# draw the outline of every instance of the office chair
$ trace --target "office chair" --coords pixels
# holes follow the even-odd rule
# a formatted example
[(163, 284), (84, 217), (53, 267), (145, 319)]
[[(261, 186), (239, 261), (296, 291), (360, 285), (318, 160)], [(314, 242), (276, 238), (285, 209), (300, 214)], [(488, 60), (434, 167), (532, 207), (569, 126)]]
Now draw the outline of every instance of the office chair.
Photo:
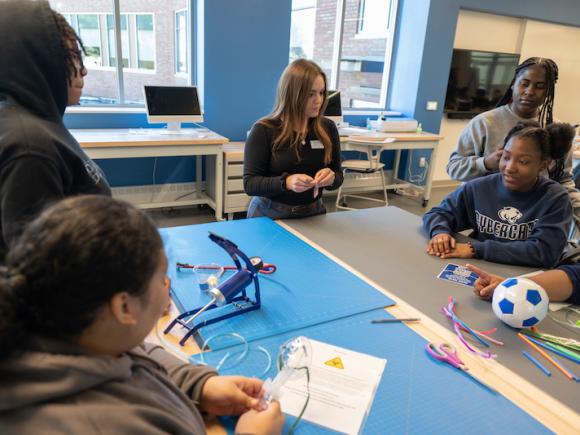
[(352, 172), (359, 174), (358, 179), (366, 179), (377, 178), (378, 173), (381, 182), (384, 199), (379, 199), (367, 196), (356, 194), (344, 193), (344, 181), (337, 194), (336, 205), (336, 209), (355, 210), (355, 208), (349, 207), (346, 202), (347, 197), (357, 198), (382, 203), (386, 206), (388, 205), (387, 191), (384, 173), (384, 163), (380, 162), (381, 153), (385, 145), (394, 142), (396, 138), (386, 138), (379, 140), (372, 140), (368, 138), (360, 137), (351, 137), (346, 144), (345, 150), (360, 152), (361, 156), (365, 156), (367, 159), (350, 159), (342, 162), (343, 173), (345, 182), (347, 179), (347, 173)]

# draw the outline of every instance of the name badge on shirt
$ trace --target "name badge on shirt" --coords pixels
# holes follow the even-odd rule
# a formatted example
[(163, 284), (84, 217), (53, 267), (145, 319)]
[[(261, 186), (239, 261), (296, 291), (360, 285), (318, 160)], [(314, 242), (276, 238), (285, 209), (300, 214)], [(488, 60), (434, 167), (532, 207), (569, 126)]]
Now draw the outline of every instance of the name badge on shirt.
[(310, 142), (311, 148), (312, 149), (324, 149), (324, 145), (321, 141), (317, 140), (313, 140)]

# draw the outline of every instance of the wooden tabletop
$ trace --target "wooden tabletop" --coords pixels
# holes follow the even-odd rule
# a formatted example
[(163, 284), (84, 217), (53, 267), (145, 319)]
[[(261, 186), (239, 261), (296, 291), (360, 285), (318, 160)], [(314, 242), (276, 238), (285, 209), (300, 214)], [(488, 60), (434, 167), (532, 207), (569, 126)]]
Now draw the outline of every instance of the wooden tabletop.
[(245, 142), (230, 142), (223, 146), (223, 151), (227, 158), (232, 159), (243, 159), (244, 155)]
[(148, 146), (181, 145), (212, 144), (224, 144), (229, 142), (228, 139), (208, 129), (183, 129), (179, 133), (175, 134), (168, 133), (166, 129), (75, 129), (70, 131), (83, 148), (110, 147), (131, 147)]
[(368, 135), (340, 136), (341, 142), (346, 142), (350, 140), (365, 141), (381, 141), (387, 138), (395, 138), (397, 142), (405, 142), (428, 141), (438, 141), (444, 138), (441, 135), (425, 132), (419, 133), (413, 132), (369, 132)]

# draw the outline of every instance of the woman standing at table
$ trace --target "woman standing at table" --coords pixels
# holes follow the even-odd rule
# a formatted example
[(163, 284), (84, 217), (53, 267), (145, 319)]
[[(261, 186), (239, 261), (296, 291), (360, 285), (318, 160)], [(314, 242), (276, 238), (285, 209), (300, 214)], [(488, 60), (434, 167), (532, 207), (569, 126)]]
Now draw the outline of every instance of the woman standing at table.
[(246, 142), (244, 164), (244, 188), (247, 194), (253, 197), (248, 210), (248, 217), (268, 216), (274, 219), (303, 217), (325, 213), (326, 210), (321, 198), (323, 189), (335, 190), (342, 184), (343, 178), (341, 169), (340, 140), (335, 124), (322, 116), (326, 102), (326, 76), (319, 66), (310, 60), (300, 59), (291, 63), (284, 71), (279, 81), (276, 102), (272, 113), (258, 121), (253, 127)]
[[(516, 67), (514, 77), (510, 86), (498, 103), (495, 109), (481, 113), (471, 120), (460, 135), (456, 149), (452, 152), (447, 167), (447, 172), (452, 179), (460, 181), (468, 181), (498, 171), (503, 148), (504, 138), (517, 123), (537, 120), (543, 128), (554, 122), (553, 111), (556, 84), (558, 79), (558, 65), (552, 60), (547, 58), (531, 57)], [(551, 162), (547, 169), (543, 171), (543, 175), (557, 181), (565, 187), (570, 197), (575, 214), (580, 217), (580, 192), (576, 189), (572, 172), (573, 150), (571, 149), (567, 154)]]
[(9, 245), (21, 232), (27, 223), (35, 217), (46, 205), (68, 196), (85, 193), (110, 195), (110, 188), (101, 170), (84, 152), (63, 124), (63, 116), (67, 105), (78, 105), (87, 71), (82, 62), (82, 43), (63, 16), (50, 9), (48, 3), (43, 1), (0, 1), (0, 95), (0, 264)]

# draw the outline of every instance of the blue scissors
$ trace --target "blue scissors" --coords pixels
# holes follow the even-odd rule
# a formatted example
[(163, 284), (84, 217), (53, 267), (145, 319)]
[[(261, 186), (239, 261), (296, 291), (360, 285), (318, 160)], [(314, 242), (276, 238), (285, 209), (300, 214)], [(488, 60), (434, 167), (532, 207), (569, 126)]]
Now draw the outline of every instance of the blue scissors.
[(494, 393), (497, 393), (497, 391), (482, 381), (477, 378), (469, 372), (467, 367), (464, 362), (460, 359), (454, 346), (448, 343), (443, 343), (438, 346), (431, 342), (428, 342), (425, 348), (428, 355), (434, 359), (448, 364), (457, 369), (461, 370), (481, 385)]

